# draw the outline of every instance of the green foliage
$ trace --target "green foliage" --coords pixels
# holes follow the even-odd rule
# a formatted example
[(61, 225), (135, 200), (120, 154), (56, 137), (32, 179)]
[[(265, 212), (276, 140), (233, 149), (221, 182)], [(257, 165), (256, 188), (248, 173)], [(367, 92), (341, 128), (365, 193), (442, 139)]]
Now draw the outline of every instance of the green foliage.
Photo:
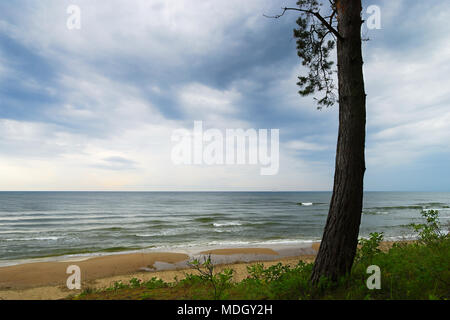
[(255, 279), (260, 280), (266, 282), (266, 283), (271, 281), (276, 280), (281, 276), (281, 274), (289, 268), (288, 266), (285, 266), (280, 263), (277, 264), (272, 266), (266, 269), (263, 264), (257, 264), (247, 267), (247, 272), (248, 270), (249, 275)]
[[(306, 75), (298, 76), (300, 89), (299, 94), (303, 96), (311, 95), (317, 92), (325, 92), (322, 98), (316, 99), (319, 109), (324, 106), (328, 107), (332, 105), (336, 102), (337, 98), (335, 93), (336, 89), (333, 79), (334, 70), (332, 68), (335, 62), (330, 59), (330, 53), (335, 49), (336, 41), (331, 36), (332, 34), (328, 28), (319, 20), (314, 16), (314, 12), (319, 13), (323, 4), (316, 0), (299, 0), (297, 3), (298, 7), (303, 10), (296, 21), (298, 28), (294, 30), (294, 36), (297, 40), (297, 52), (304, 66), (309, 70)], [(327, 17), (332, 27), (336, 15), (332, 13)]]
[(421, 215), (425, 219), (425, 223), (419, 224), (411, 224), (411, 228), (412, 227), (416, 233), (417, 232), (419, 237), (419, 241), (424, 244), (431, 245), (436, 242), (444, 238), (445, 234), (441, 230), (441, 224), (439, 220), (439, 212), (436, 210), (429, 210), (427, 211), (422, 211)]
[(139, 288), (141, 285), (141, 280), (136, 278), (132, 278), (131, 280), (130, 278), (129, 284), (130, 282), (130, 287), (133, 288)]
[(374, 259), (373, 264), (379, 265), (382, 271), (382, 283), (387, 286), (386, 290), (388, 294), (386, 298), (393, 299), (429, 299), (430, 295), (436, 297), (449, 299), (449, 295), (450, 275), (448, 266), (450, 265), (450, 239), (447, 237), (433, 243), (433, 245), (420, 245), (414, 244), (402, 246), (394, 246), (386, 255), (380, 256)]
[(125, 284), (121, 281), (115, 281), (112, 286), (107, 288), (106, 290), (109, 291), (116, 291), (122, 289), (129, 288), (129, 285)]
[(79, 295), (81, 297), (89, 295), (94, 293), (97, 291), (93, 288), (89, 287), (85, 288)]
[(187, 286), (193, 286), (200, 283), (204, 282), (204, 278), (205, 279), (203, 276), (189, 273), (185, 273), (185, 278), (181, 280), (178, 282), (180, 285)]
[(370, 233), (368, 240), (363, 238), (359, 240), (360, 248), (356, 251), (355, 262), (357, 263), (370, 260), (377, 254), (381, 254), (381, 250), (379, 248), (380, 244), (383, 240), (383, 233), (373, 232), (375, 233)]
[(146, 288), (149, 289), (154, 289), (168, 287), (168, 284), (161, 279), (155, 278), (157, 277), (152, 277), (150, 280), (143, 282), (141, 286)]
[(290, 299), (294, 296), (305, 299), (310, 298), (313, 290), (309, 284), (310, 280), (310, 274), (312, 270), (312, 264), (307, 264), (299, 260), (299, 263), (293, 267), (279, 263), (265, 268), (263, 264), (257, 264), (247, 267), (249, 276), (236, 286), (236, 290), (243, 294), (242, 299)]
[(130, 279), (128, 284), (124, 283), (121, 281), (115, 281), (112, 286), (105, 289), (105, 291), (117, 291), (123, 289), (134, 289), (141, 288), (154, 289), (166, 287), (168, 286), (168, 284), (162, 280), (155, 277), (154, 277), (147, 281), (143, 281), (139, 279), (135, 278)]
[(220, 299), (223, 295), (225, 289), (231, 286), (231, 282), (233, 275), (234, 270), (230, 269), (225, 269), (221, 272), (214, 273), (214, 265), (211, 260), (211, 255), (206, 256), (202, 263), (197, 258), (187, 263), (199, 272), (199, 278), (196, 278), (191, 275), (190, 277), (190, 281), (196, 281), (199, 279), (210, 283), (213, 288), (213, 297), (215, 300)]

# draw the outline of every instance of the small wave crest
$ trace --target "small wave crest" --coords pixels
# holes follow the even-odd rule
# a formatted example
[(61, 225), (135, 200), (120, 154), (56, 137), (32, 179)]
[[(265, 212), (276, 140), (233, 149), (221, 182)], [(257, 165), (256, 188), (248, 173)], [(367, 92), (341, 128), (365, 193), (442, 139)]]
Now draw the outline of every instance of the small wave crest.
[(11, 238), (3, 239), (6, 241), (48, 241), (48, 240), (52, 241), (56, 241), (61, 238), (59, 237), (51, 236), (53, 237), (39, 237), (21, 238)]
[(310, 202), (300, 202), (296, 204), (299, 204), (297, 205), (304, 206), (313, 206), (314, 203)]
[(390, 213), (387, 211), (379, 211), (375, 210), (373, 211), (369, 210), (365, 210), (361, 213), (364, 215), (386, 215)]
[(243, 224), (239, 222), (223, 222), (221, 223), (213, 223), (214, 228), (215, 227), (219, 227), (234, 226), (240, 226)]

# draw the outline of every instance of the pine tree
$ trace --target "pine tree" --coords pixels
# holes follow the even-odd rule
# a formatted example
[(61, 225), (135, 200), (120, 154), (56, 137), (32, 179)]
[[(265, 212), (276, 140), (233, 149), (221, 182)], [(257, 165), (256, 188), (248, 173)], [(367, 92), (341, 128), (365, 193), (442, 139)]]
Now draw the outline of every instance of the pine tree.
[[(361, 15), (362, 7), (361, 0), (327, 0), (326, 5), (316, 0), (298, 0), (298, 8), (285, 8), (281, 14), (272, 18), (279, 18), (290, 10), (301, 12), (297, 22), (298, 28), (294, 30), (294, 36), (297, 40), (297, 50), (302, 63), (307, 68), (308, 73), (299, 77), (300, 96), (323, 94), (317, 100), (318, 108), (333, 106), (336, 101), (339, 105), (339, 127), (335, 167), (334, 186), (327, 220), (318, 254), (315, 261), (311, 280), (316, 285), (322, 277), (335, 281), (341, 276), (350, 272), (356, 252), (363, 204), (363, 181), (365, 169), (365, 154), (366, 96), (364, 87), (361, 30), (362, 20)], [(334, 62), (331, 57), (335, 48), (337, 53), (337, 77), (338, 83), (337, 94), (334, 82)], [(321, 14), (324, 10), (329, 11), (328, 15)]]

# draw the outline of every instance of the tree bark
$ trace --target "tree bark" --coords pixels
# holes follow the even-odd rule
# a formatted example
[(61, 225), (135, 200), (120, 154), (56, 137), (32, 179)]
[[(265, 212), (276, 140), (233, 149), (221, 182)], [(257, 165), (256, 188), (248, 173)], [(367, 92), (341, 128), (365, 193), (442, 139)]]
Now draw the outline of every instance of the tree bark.
[(364, 87), (361, 39), (361, 12), (362, 8), (361, 0), (337, 0), (337, 9), (338, 31), (344, 39), (337, 39), (337, 50), (339, 93), (339, 128), (335, 167), (334, 186), (327, 220), (318, 254), (313, 269), (311, 280), (316, 285), (322, 276), (335, 281), (340, 277), (350, 272), (356, 252), (363, 204), (363, 181), (365, 169), (365, 154), (366, 96)]

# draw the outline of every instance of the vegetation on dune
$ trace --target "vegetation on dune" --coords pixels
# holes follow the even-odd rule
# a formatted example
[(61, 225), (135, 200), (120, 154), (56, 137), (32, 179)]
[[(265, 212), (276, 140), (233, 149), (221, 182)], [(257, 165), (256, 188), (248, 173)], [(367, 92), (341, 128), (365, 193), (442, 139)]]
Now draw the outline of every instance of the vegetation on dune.
[[(225, 269), (220, 272), (216, 272), (209, 256), (204, 258), (203, 262), (196, 260), (191, 261), (191, 265), (197, 272), (196, 274), (188, 273), (184, 279), (168, 283), (156, 278), (144, 282), (133, 277), (128, 283), (116, 282), (112, 287), (101, 290), (87, 289), (73, 299), (133, 299), (137, 300), (148, 299), (231, 299), (287, 299), (291, 300), (304, 299), (450, 299), (450, 236), (442, 232), (437, 211), (432, 210), (422, 212), (424, 223), (411, 225), (418, 235), (418, 240), (411, 243), (396, 243), (387, 251), (380, 250), (380, 244), (383, 239), (383, 233), (372, 233), (369, 239), (361, 239), (360, 244), (351, 273), (340, 278), (337, 282), (322, 277), (317, 285), (312, 285), (310, 279), (314, 264), (301, 262), (294, 266), (279, 264), (268, 267), (258, 263), (248, 267), (248, 277), (240, 282), (233, 282), (233, 269)], [(370, 276), (367, 272), (367, 268), (372, 265), (379, 266), (381, 273), (381, 288), (369, 290), (366, 283)]]

